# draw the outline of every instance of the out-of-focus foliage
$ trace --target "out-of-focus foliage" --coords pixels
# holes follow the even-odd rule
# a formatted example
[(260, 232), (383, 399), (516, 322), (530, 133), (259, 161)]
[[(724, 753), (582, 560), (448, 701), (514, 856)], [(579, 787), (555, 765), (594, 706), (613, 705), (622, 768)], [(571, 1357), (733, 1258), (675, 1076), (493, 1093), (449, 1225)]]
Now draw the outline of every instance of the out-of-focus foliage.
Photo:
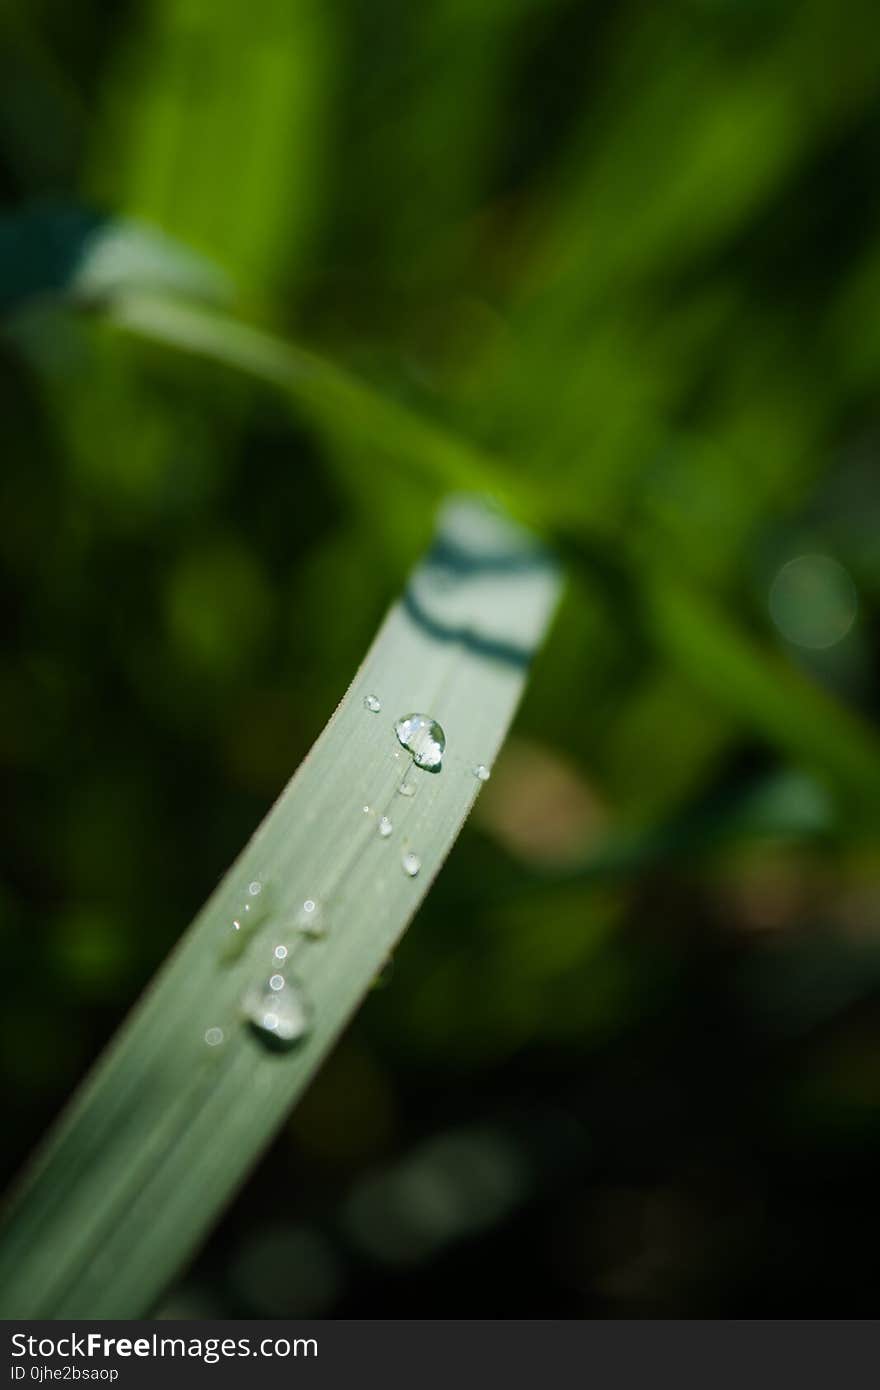
[[(596, 3), (466, 0), (238, 4), (233, 0), (132, 0), (124, 5), (39, 3), (7, 7), (2, 23), (3, 339), (0, 563), (8, 598), (0, 742), (13, 824), (4, 842), (2, 1066), (7, 1085), (8, 1170), (22, 1158), (319, 731), (449, 488), (489, 488), (561, 546), (572, 582), (512, 743), (395, 967), (168, 1309), (247, 1314), (855, 1313), (872, 1307), (880, 1091), (877, 1052), (880, 774), (876, 640), (880, 579), (880, 241), (880, 18), (867, 0), (751, 0)], [(133, 285), (152, 308), (151, 332), (128, 332), (120, 288)], [(212, 326), (194, 354), (183, 327)]]

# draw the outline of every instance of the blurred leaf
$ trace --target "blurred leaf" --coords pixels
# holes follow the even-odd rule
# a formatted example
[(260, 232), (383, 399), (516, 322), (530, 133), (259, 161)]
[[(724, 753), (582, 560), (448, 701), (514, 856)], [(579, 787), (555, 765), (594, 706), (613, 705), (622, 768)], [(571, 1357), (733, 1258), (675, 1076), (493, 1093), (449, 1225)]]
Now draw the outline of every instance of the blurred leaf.
[(645, 586), (645, 597), (655, 636), (666, 654), (699, 687), (807, 769), (813, 769), (840, 795), (842, 804), (871, 825), (880, 817), (880, 746), (873, 731), (853, 713), (843, 708), (783, 659), (741, 633), (710, 600), (659, 574)]
[(102, 301), (123, 290), (136, 289), (171, 292), (195, 298), (222, 299), (229, 296), (229, 284), (218, 269), (177, 242), (147, 226), (120, 219), (112, 219), (84, 208), (59, 206), (37, 206), (0, 218), (0, 311), (7, 312), (40, 297), (60, 296), (86, 302)]
[[(662, 649), (698, 688), (709, 688), (728, 709), (808, 767), (814, 767), (872, 817), (880, 811), (880, 749), (868, 729), (780, 658), (765, 656), (758, 647), (750, 646), (720, 614), (697, 596), (695, 588), (677, 580), (666, 581), (648, 569), (632, 577)], [(269, 335), (200, 310), (155, 298), (128, 296), (114, 307), (114, 320), (124, 328), (243, 369), (289, 390), (327, 428), (356, 432), (362, 443), (372, 442), (403, 467), (449, 487), (467, 478), (512, 498), (526, 511), (533, 495), (530, 485), (505, 475), (500, 465), (457, 437), (382, 396), (318, 356), (283, 344)]]
[(320, 206), (321, 157), (333, 20), (332, 8), (312, 0), (273, 0), (247, 10), (233, 0), (152, 0), (136, 18), (126, 43), (119, 48), (109, 81), (104, 116), (95, 134), (87, 195), (118, 213), (147, 220), (221, 264), (241, 286), (270, 304), (282, 286), (292, 286)]

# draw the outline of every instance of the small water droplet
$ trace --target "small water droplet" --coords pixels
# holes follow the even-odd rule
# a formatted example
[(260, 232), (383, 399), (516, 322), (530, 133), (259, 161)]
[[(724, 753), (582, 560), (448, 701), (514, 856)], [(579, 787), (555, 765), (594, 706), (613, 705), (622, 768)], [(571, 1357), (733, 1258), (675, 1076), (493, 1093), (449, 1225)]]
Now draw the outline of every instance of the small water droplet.
[[(243, 937), (266, 915), (267, 907), (267, 895), (263, 890), (263, 883), (257, 879), (249, 882), (243, 896), (243, 900), (232, 921), (232, 932)], [(235, 949), (244, 949), (244, 944), (242, 940), (242, 946)]]
[(281, 961), (285, 960), (288, 957), (289, 953), (288, 947), (282, 944), (278, 944), (274, 949), (274, 956), (276, 960)]
[(368, 694), (363, 701), (365, 708), (372, 713), (379, 713), (382, 707), (379, 698), (374, 694)]
[(277, 1049), (286, 1049), (295, 1045), (305, 1037), (310, 1030), (311, 1020), (307, 999), (298, 983), (282, 981), (281, 989), (276, 989), (272, 983), (277, 977), (273, 976), (266, 985), (259, 986), (248, 992), (243, 1002), (243, 1008), (247, 1019), (256, 1035), (268, 1046)]
[(284, 978), (281, 974), (275, 973), (269, 979), (269, 988), (273, 991), (277, 992), (282, 990), (285, 986), (285, 982)]
[(362, 808), (363, 813), (367, 815), (371, 814), (371, 808), (369, 805), (365, 804)]
[(486, 765), (480, 764), (473, 768), (474, 775), (480, 782), (487, 782), (491, 776), (491, 771)]
[(416, 795), (416, 787), (414, 783), (404, 781), (399, 785), (398, 789), (399, 795), (410, 798)]
[(378, 824), (378, 832), (381, 838), (388, 838), (393, 832), (393, 826), (392, 822), (388, 816), (382, 816)]
[(400, 717), (395, 724), (395, 732), (399, 742), (412, 755), (414, 763), (423, 770), (438, 773), (441, 769), (443, 756), (446, 746), (446, 739), (442, 727), (431, 715), (414, 713)]
[(421, 862), (418, 856), (412, 852), (407, 852), (403, 854), (401, 861), (404, 872), (410, 877), (414, 877), (419, 873), (421, 866)]
[(207, 1045), (211, 1047), (215, 1047), (221, 1044), (224, 1040), (224, 1033), (222, 1028), (215, 1026), (209, 1028), (205, 1031), (204, 1040)]
[(302, 904), (296, 916), (295, 925), (302, 934), (313, 939), (317, 939), (325, 935), (327, 929), (323, 909), (319, 901), (313, 898), (306, 898)]

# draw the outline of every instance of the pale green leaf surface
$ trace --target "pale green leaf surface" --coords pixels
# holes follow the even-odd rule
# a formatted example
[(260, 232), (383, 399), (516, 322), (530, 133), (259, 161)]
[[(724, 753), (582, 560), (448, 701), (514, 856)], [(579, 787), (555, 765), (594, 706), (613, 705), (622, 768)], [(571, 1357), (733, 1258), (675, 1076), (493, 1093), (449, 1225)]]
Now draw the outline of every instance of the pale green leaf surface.
[[(297, 774), (209, 901), (70, 1107), (22, 1185), (0, 1240), (0, 1312), (7, 1317), (120, 1317), (144, 1314), (194, 1248), (316, 1070), (387, 958), (437, 873), (481, 787), (473, 766), (491, 765), (518, 701), (530, 656), (543, 635), (557, 600), (558, 573), (547, 553), (521, 532), (474, 503), (449, 505), (436, 544), (385, 621), (349, 691)], [(313, 1029), (296, 1051), (273, 1053), (249, 1030), (240, 1005), (244, 992), (271, 974), (275, 944), (295, 940), (292, 923), (304, 898), (322, 903), (328, 930), (325, 940), (299, 943), (292, 960), (313, 1013)], [(410, 770), (418, 792), (410, 799), (396, 791), (411, 762), (394, 737), (394, 719), (413, 710), (431, 712), (446, 729), (447, 749), (440, 774)], [(253, 879), (264, 884), (265, 915), (244, 938), (232, 928)], [(410, 849), (422, 862), (416, 878), (404, 873), (400, 858)], [(395, 831), (385, 840), (376, 830), (380, 813), (390, 815)], [(208, 1028), (222, 1028), (225, 1042), (209, 1048), (204, 1041)], [(368, 693), (381, 699), (379, 714), (363, 706)], [(455, 1000), (449, 1000), (449, 1030), (456, 1028)]]

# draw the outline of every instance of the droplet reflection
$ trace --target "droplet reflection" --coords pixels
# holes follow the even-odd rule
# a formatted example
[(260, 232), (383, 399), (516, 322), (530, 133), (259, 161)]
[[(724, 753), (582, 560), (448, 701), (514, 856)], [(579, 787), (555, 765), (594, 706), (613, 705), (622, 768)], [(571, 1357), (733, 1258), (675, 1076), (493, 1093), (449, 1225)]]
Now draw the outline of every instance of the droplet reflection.
[[(300, 985), (296, 982), (286, 981), (280, 976), (273, 976), (266, 984), (257, 987), (247, 993), (243, 1001), (244, 1013), (254, 1033), (263, 1043), (272, 1048), (285, 1050), (298, 1044), (310, 1032), (311, 1018), (308, 1003)], [(281, 988), (276, 987), (275, 980), (281, 980)]]
[(443, 756), (446, 746), (446, 735), (439, 723), (429, 714), (412, 713), (401, 717), (395, 722), (395, 732), (399, 742), (412, 755), (414, 763), (423, 770), (438, 773), (441, 769)]

